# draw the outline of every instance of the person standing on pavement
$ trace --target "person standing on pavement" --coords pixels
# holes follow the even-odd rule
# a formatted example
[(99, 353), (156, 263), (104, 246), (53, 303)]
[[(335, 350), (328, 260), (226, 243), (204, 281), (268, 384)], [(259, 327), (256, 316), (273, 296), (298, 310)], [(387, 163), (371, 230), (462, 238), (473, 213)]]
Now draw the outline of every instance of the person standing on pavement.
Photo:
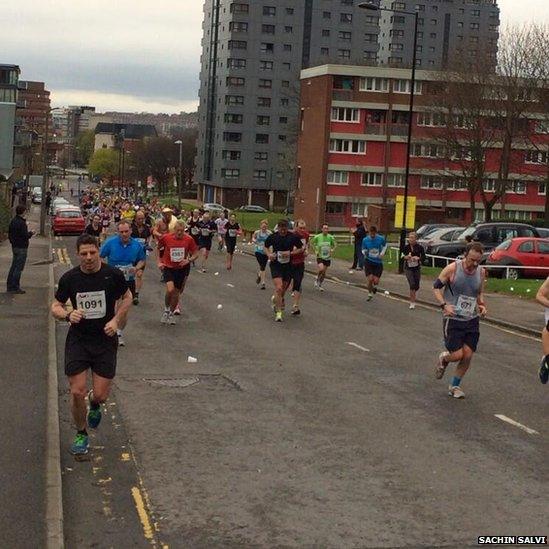
[(387, 248), (387, 244), (384, 237), (377, 232), (377, 227), (372, 225), (369, 229), (369, 234), (362, 240), (362, 252), (364, 256), (364, 269), (367, 280), (368, 292), (367, 300), (370, 302), (377, 291), (377, 286), (382, 275), (383, 271), (383, 259)]
[(363, 219), (357, 222), (356, 227), (352, 229), (353, 236), (354, 240), (354, 250), (353, 263), (350, 269), (353, 270), (358, 269), (362, 270), (364, 263), (364, 257), (362, 253), (362, 242), (367, 234), (367, 221)]
[(536, 297), (538, 302), (545, 307), (545, 326), (542, 332), (542, 341), (543, 355), (539, 371), (539, 377), (542, 384), (547, 384), (549, 380), (549, 276), (547, 278), (538, 291)]
[[(118, 341), (116, 337), (118, 330), (125, 325), (131, 302), (131, 293), (121, 271), (101, 262), (99, 254), (99, 244), (97, 238), (84, 233), (78, 239), (76, 244), (80, 265), (66, 272), (60, 279), (51, 311), (55, 319), (70, 323), (65, 346), (65, 373), (68, 377), (71, 394), (71, 411), (77, 431), (70, 451), (75, 455), (83, 455), (88, 453), (88, 436), (87, 427), (97, 428), (101, 420), (101, 411), (100, 404), (107, 400), (116, 369)], [(87, 369), (92, 371), (92, 390), (87, 390)], [(70, 313), (64, 306), (70, 300), (72, 307)], [(86, 405), (86, 396), (88, 397), (89, 410)]]
[(410, 309), (415, 309), (417, 290), (419, 292), (421, 275), (421, 265), (425, 258), (425, 253), (424, 249), (417, 241), (417, 236), (415, 232), (411, 232), (408, 237), (408, 243), (405, 245), (403, 253), (404, 267), (404, 271), (409, 285), (410, 293)]
[(21, 289), (20, 284), (20, 280), (26, 263), (30, 238), (34, 235), (34, 231), (29, 231), (25, 217), (26, 208), (19, 204), (16, 208), (16, 214), (9, 224), (8, 237), (12, 247), (12, 263), (7, 278), (7, 292), (15, 294), (26, 294), (25, 290)]
[(479, 316), (486, 316), (487, 310), (484, 300), (484, 289), (486, 277), (485, 269), (480, 266), (484, 250), (483, 245), (477, 242), (468, 245), (463, 260), (457, 260), (444, 268), (434, 283), (434, 295), (443, 312), (443, 330), (446, 350), (439, 355), (435, 373), (436, 379), (442, 379), (446, 369), (451, 362), (458, 362), (455, 373), (448, 390), (449, 396), (460, 399), (466, 397), (461, 385), (462, 379), (470, 367), (473, 355), (477, 349), (480, 335), (479, 328)]

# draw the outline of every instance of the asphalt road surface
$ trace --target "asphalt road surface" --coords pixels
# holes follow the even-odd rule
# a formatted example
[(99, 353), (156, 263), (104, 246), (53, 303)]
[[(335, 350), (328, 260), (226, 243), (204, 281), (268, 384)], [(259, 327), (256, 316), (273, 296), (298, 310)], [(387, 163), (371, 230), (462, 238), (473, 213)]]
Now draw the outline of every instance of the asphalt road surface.
[[(148, 265), (140, 305), (133, 308), (125, 337), (127, 346), (121, 350), (113, 398), (106, 404), (107, 416), (93, 438), (89, 461), (77, 462), (67, 453), (73, 431), (67, 411), (66, 380), (60, 375), (60, 401), (66, 538), (68, 546), (224, 548), (249, 547), (422, 547), (475, 545), (479, 535), (549, 535), (548, 503), (549, 407), (548, 388), (536, 380), (541, 347), (536, 340), (482, 324), (480, 350), (463, 384), (467, 397), (459, 401), (447, 397), (448, 376), (442, 381), (434, 380), (434, 360), (442, 348), (441, 318), (437, 312), (419, 307), (413, 312), (402, 302), (380, 294), (368, 304), (363, 290), (327, 281), (325, 293), (313, 291), (313, 278), (305, 278), (302, 316), (275, 323), (269, 304), (271, 291), (260, 291), (255, 284), (256, 259), (237, 253), (233, 272), (223, 269), (223, 255), (213, 252), (207, 274), (192, 271), (182, 302), (183, 313), (177, 326), (160, 325), (164, 289), (153, 261)], [(54, 240), (58, 258), (68, 258), (75, 265), (74, 237)], [(58, 340), (61, 372), (65, 326), (58, 326)], [(61, 263), (55, 268), (57, 276), (69, 266)]]

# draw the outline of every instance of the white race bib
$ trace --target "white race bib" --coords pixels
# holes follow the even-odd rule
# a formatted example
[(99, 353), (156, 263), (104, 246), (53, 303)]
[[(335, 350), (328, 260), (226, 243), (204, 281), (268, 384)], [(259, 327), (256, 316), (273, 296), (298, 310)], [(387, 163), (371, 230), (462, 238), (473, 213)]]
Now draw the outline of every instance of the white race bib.
[(277, 261), (281, 264), (286, 264), (290, 262), (290, 251), (278, 251), (277, 254)]
[(131, 276), (130, 270), (132, 267), (132, 265), (115, 265), (116, 268), (120, 270), (123, 274), (125, 279), (128, 281), (132, 275)]
[(197, 227), (192, 227), (191, 229), (191, 233), (194, 235), (198, 235), (199, 233), (199, 231)]
[(170, 251), (170, 258), (173, 263), (178, 263), (185, 259), (186, 255), (186, 249), (183, 247), (180, 247), (176, 248), (171, 248)]
[(380, 254), (380, 252), (378, 249), (374, 248), (370, 249), (369, 248), (368, 255), (369, 257), (374, 258), (378, 258)]
[(414, 268), (418, 266), (419, 266), (419, 260), (417, 259), (411, 259), (409, 260), (408, 260), (407, 264), (409, 268)]
[(228, 232), (230, 237), (236, 237), (237, 235), (237, 230), (233, 229), (229, 229), (229, 231)]
[(201, 229), (201, 234), (206, 237), (210, 235), (210, 230), (206, 228), (202, 228), (204, 229)]
[(467, 318), (471, 318), (475, 316), (476, 310), (477, 298), (473, 297), (461, 295), (458, 298), (455, 308), (456, 314), (462, 317)]
[(97, 291), (78, 293), (76, 295), (76, 301), (77, 309), (84, 311), (84, 318), (91, 320), (104, 318), (106, 314), (106, 295), (104, 290)]
[(322, 259), (329, 259), (331, 254), (331, 246), (328, 244), (322, 244), (320, 248), (320, 255)]
[(137, 242), (138, 242), (143, 246), (145, 246), (146, 242), (146, 239), (144, 238), (136, 238)]

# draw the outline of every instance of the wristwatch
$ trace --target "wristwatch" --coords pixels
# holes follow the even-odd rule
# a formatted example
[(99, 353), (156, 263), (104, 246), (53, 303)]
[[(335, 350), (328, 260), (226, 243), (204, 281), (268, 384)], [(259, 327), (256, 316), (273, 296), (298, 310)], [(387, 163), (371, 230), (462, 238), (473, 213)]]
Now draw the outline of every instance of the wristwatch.
[(441, 304), (440, 303), (440, 307), (442, 310), (446, 307), (447, 303), (445, 302)]
[(71, 312), (70, 312), (66, 314), (65, 319), (66, 322), (70, 323), (70, 318)]

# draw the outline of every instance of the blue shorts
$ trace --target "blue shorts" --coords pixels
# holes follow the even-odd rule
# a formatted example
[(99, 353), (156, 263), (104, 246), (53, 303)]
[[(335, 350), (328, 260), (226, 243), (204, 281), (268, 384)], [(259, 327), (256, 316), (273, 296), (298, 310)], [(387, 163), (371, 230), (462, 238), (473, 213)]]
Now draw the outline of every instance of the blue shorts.
[(479, 316), (470, 320), (464, 321), (457, 320), (447, 316), (443, 320), (443, 329), (445, 346), (448, 352), (452, 353), (461, 349), (466, 345), (474, 352), (476, 352), (480, 336), (479, 327)]

